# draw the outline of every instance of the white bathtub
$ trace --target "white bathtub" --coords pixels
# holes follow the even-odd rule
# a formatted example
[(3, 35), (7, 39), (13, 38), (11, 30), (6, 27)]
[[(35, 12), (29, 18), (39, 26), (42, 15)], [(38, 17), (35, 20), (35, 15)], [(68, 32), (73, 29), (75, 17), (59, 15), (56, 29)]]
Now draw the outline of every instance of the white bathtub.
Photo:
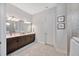
[(71, 41), (70, 42), (70, 56), (79, 56), (79, 38), (77, 37), (72, 37)]

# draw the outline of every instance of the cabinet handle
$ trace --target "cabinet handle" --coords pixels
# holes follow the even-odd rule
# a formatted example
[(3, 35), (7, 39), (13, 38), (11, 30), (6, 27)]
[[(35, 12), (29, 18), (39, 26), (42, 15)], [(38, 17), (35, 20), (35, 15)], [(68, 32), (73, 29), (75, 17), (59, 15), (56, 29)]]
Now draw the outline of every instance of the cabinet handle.
[(0, 43), (1, 45), (1, 41)]

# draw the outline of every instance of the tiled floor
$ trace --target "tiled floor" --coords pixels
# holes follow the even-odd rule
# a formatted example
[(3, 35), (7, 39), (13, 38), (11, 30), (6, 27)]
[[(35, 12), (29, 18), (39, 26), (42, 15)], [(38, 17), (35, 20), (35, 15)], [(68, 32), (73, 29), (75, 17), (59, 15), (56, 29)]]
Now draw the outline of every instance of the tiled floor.
[(61, 53), (56, 51), (55, 48), (48, 45), (46, 45), (39, 43), (33, 43), (31, 44), (26, 46), (8, 55), (9, 56), (65, 56), (65, 54)]

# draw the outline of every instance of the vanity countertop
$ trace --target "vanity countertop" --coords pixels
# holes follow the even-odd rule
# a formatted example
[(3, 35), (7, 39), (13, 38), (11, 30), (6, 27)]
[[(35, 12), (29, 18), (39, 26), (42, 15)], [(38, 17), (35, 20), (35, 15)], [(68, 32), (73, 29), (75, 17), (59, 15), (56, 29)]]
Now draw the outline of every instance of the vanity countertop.
[(33, 32), (24, 34), (18, 33), (13, 33), (12, 35), (8, 34), (7, 33), (6, 38), (10, 38), (15, 37), (27, 35), (32, 34), (36, 34)]

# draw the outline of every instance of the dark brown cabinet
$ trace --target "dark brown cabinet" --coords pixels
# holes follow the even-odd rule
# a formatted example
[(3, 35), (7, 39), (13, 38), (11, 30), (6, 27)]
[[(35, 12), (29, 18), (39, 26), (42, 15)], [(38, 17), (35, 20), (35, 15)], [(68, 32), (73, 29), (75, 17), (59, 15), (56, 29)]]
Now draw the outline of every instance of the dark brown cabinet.
[(7, 38), (7, 54), (8, 54), (22, 47), (35, 41), (35, 34), (30, 34), (28, 35), (20, 36), (9, 38)]
[(18, 48), (23, 47), (21, 46), (25, 45), (26, 41), (24, 40), (28, 40), (24, 37), (26, 36), (21, 36), (18, 40)]
[[(15, 49), (17, 49), (17, 39), (16, 38), (13, 38), (11, 39), (11, 38), (7, 39), (7, 47), (8, 49), (7, 49), (7, 53), (14, 51)], [(10, 40), (9, 40), (10, 39)]]

